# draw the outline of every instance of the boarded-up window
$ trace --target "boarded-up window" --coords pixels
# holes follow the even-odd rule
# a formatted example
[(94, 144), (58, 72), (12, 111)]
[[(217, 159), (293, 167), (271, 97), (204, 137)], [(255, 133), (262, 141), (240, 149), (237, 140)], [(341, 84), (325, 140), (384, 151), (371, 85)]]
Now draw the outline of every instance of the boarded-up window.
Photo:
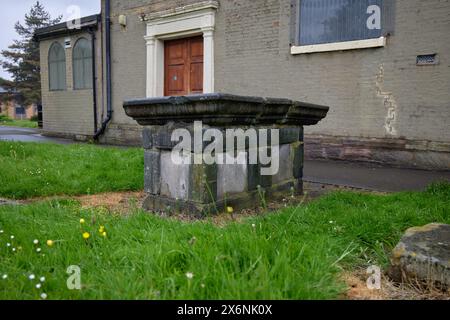
[(308, 45), (361, 40), (377, 38), (382, 37), (383, 9), (383, 0), (300, 0), (299, 35), (299, 45)]
[(55, 41), (50, 48), (49, 53), (48, 61), (49, 69), (49, 86), (50, 90), (66, 90), (66, 61), (65, 52), (61, 44)]
[(80, 38), (75, 45), (73, 51), (73, 67), (74, 89), (91, 89), (93, 84), (92, 77), (92, 50), (90, 42), (84, 38)]

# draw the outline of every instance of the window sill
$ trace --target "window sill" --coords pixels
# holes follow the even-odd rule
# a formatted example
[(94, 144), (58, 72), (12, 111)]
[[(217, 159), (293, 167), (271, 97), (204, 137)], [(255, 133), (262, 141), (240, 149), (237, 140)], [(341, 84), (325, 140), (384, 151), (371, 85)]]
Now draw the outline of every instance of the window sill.
[(322, 44), (301, 46), (291, 46), (291, 53), (292, 55), (313, 53), (322, 52), (340, 51), (360, 49), (371, 48), (386, 47), (386, 37), (380, 37), (380, 38), (352, 41), (333, 43)]

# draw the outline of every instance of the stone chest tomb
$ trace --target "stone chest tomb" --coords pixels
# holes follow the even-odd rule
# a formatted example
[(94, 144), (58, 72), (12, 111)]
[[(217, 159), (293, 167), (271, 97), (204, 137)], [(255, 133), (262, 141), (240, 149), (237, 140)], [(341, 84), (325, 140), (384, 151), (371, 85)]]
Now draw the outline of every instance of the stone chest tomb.
[[(228, 206), (238, 209), (260, 206), (267, 201), (303, 192), (303, 163), (304, 155), (303, 134), (304, 126), (315, 125), (326, 116), (329, 108), (285, 99), (238, 96), (226, 94), (202, 94), (187, 96), (153, 98), (124, 101), (125, 113), (144, 127), (143, 136), (143, 144), (145, 151), (145, 190), (147, 197), (144, 203), (144, 208), (151, 211), (172, 213), (181, 212), (199, 215), (218, 213)], [(206, 161), (208, 153), (210, 161)]]

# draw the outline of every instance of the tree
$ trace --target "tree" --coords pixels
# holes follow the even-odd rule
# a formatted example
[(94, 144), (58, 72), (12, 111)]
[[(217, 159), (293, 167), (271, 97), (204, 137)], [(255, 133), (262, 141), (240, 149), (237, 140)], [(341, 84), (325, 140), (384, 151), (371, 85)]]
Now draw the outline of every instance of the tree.
[(5, 59), (0, 61), (4, 69), (12, 75), (13, 81), (4, 83), (5, 88), (17, 91), (21, 96), (24, 105), (38, 104), (41, 100), (40, 57), (39, 43), (33, 39), (34, 34), (37, 29), (49, 26), (60, 22), (63, 16), (53, 19), (38, 0), (25, 16), (24, 24), (17, 22), (15, 26), (16, 33), (22, 38), (19, 40), (14, 40), (12, 45), (8, 46), (9, 50), (2, 51), (1, 54)]
[(1, 77), (0, 78), (0, 87), (2, 87), (6, 89), (10, 87), (11, 85), (12, 87), (12, 82)]
[(0, 104), (11, 100), (12, 98), (13, 83), (11, 81), (4, 79), (0, 77), (0, 89), (3, 89), (8, 92), (7, 93), (1, 92), (0, 97)]

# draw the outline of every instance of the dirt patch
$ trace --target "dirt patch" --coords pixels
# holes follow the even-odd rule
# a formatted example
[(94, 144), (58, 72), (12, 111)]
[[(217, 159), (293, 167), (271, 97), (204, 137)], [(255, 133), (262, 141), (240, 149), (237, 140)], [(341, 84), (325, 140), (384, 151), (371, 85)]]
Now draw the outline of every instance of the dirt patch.
[(427, 289), (418, 287), (411, 284), (397, 284), (390, 280), (387, 276), (383, 275), (382, 277), (380, 290), (373, 290), (369, 289), (366, 283), (368, 276), (363, 269), (351, 273), (349, 272), (344, 273), (342, 277), (343, 281), (347, 284), (348, 290), (343, 298), (351, 300), (450, 300), (450, 294), (433, 289)]
[(231, 222), (240, 222), (251, 217), (268, 215), (276, 213), (285, 208), (290, 207), (294, 207), (305, 204), (329, 193), (337, 191), (345, 191), (366, 193), (384, 195), (388, 193), (375, 192), (368, 190), (360, 189), (349, 187), (335, 185), (310, 182), (304, 182), (304, 195), (296, 196), (290, 196), (288, 195), (284, 198), (274, 201), (268, 202), (266, 207), (259, 207), (241, 210), (231, 213), (221, 213), (207, 216), (202, 219), (198, 217), (187, 214), (176, 214), (168, 216), (166, 213), (154, 213), (164, 218), (169, 218), (179, 220), (186, 222), (193, 222), (203, 220), (213, 223), (220, 226), (225, 226)]
[[(352, 191), (382, 194), (382, 193), (342, 186), (309, 182), (304, 182), (305, 195), (292, 197), (288, 196), (278, 201), (268, 202), (266, 207), (262, 207), (249, 209), (233, 212), (233, 214), (223, 213), (215, 215), (209, 217), (205, 217), (207, 221), (210, 221), (218, 225), (225, 225), (231, 222), (241, 221), (249, 217), (273, 214), (286, 207), (291, 207), (307, 203), (331, 192), (338, 191)], [(44, 201), (64, 199), (71, 199), (79, 202), (83, 208), (103, 208), (111, 212), (123, 214), (130, 214), (130, 212), (142, 207), (143, 202), (146, 196), (143, 190), (138, 192), (111, 192), (92, 195), (41, 197), (16, 202), (24, 205)], [(170, 217), (160, 212), (161, 217), (171, 218), (184, 221), (198, 221), (200, 218), (187, 214), (177, 214)]]
[(106, 193), (102, 194), (81, 196), (72, 198), (80, 202), (81, 206), (84, 208), (96, 208), (101, 207), (106, 209), (111, 212), (115, 212), (124, 214), (128, 214), (132, 211), (137, 208), (141, 208), (145, 194), (142, 190), (141, 192), (122, 192)]
[(142, 203), (145, 197), (145, 193), (142, 191), (137, 192), (114, 192), (91, 195), (73, 196), (64, 196), (42, 197), (19, 201), (18, 204), (25, 205), (39, 202), (55, 200), (61, 200), (68, 199), (77, 201), (81, 204), (82, 208), (103, 208), (111, 212), (123, 214), (128, 214), (138, 208), (142, 208)]

